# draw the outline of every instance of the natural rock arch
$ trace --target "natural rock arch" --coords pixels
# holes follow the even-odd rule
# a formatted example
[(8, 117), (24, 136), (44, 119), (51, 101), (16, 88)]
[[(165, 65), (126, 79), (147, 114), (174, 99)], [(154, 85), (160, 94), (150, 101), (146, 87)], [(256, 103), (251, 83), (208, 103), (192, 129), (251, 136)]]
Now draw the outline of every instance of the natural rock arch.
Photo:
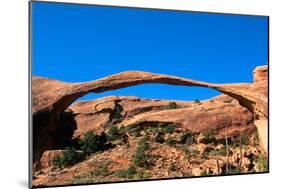
[[(129, 71), (113, 75), (89, 82), (75, 83), (68, 83), (35, 76), (32, 77), (32, 102), (33, 124), (33, 163), (37, 162), (43, 152), (52, 146), (52, 134), (57, 130), (60, 117), (60, 114), (72, 103), (77, 99), (89, 93), (98, 93), (110, 90), (136, 85), (148, 83), (160, 83), (173, 85), (190, 86), (195, 86), (211, 88), (217, 90), (238, 100), (240, 104), (250, 110), (254, 115), (254, 122), (258, 129), (262, 144), (267, 153), (267, 137), (268, 105), (267, 101), (268, 96), (267, 85), (267, 73), (266, 75), (266, 79), (257, 79), (255, 83), (227, 84), (218, 84), (192, 80), (179, 77), (172, 76), (139, 71)], [(253, 72), (260, 77), (258, 73), (267, 71), (267, 67), (259, 67)]]

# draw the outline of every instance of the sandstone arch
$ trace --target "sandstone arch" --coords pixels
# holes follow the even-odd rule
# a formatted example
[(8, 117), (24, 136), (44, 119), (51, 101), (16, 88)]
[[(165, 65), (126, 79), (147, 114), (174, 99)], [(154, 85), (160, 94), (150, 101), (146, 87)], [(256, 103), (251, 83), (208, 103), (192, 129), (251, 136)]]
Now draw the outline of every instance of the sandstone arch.
[[(33, 146), (34, 154), (33, 159), (35, 163), (38, 160), (43, 152), (53, 146), (52, 133), (57, 130), (60, 115), (72, 102), (88, 93), (98, 93), (110, 90), (136, 85), (148, 83), (159, 83), (186, 86), (195, 86), (211, 88), (217, 90), (238, 100), (240, 104), (250, 110), (254, 115), (254, 122), (257, 127), (265, 151), (267, 151), (267, 136), (268, 104), (267, 71), (267, 66), (265, 67), (258, 67), (254, 72), (255, 75), (263, 78), (255, 79), (255, 83), (222, 84), (218, 84), (192, 80), (173, 76), (139, 71), (132, 71), (124, 72), (89, 82), (75, 83), (68, 83), (35, 76), (32, 77), (32, 98), (33, 128)], [(258, 74), (262, 72), (264, 74)]]

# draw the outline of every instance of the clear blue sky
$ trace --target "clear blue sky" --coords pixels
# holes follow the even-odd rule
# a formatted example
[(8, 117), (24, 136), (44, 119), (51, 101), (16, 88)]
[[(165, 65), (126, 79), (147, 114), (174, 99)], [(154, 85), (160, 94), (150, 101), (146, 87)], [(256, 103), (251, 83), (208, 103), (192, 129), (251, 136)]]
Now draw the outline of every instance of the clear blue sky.
[[(268, 56), (268, 22), (267, 17), (257, 16), (245, 16), (188, 12), (168, 11), (127, 8), (117, 8), (98, 6), (83, 6), (79, 5), (32, 2), (32, 74), (45, 77), (71, 82), (77, 82), (93, 80), (109, 75), (130, 70), (140, 70), (183, 77), (217, 83), (244, 82), (252, 82), (252, 71), (257, 66), (267, 64)], [(91, 99), (111, 95), (130, 95), (148, 98), (189, 100), (200, 99), (206, 99), (220, 94), (210, 89), (194, 87), (183, 87), (160, 84), (146, 84), (97, 94), (87, 95), (80, 99)]]

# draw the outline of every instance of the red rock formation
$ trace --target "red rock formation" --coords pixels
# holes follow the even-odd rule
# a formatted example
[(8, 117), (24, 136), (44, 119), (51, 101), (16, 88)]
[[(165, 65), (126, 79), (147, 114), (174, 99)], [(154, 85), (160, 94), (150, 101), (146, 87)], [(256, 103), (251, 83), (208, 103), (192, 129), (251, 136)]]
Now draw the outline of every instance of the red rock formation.
[(184, 131), (189, 130), (193, 132), (202, 132), (211, 128), (216, 130), (217, 133), (224, 136), (238, 135), (242, 133), (244, 134), (254, 129), (253, 116), (247, 109), (239, 105), (239, 102), (225, 95), (221, 95), (211, 100), (203, 101), (199, 103), (183, 101), (174, 101), (177, 105), (177, 109), (171, 109), (169, 103), (173, 101), (165, 100), (142, 99), (137, 97), (122, 97), (112, 96), (90, 101), (82, 101), (70, 106), (69, 109), (76, 115), (75, 118), (77, 124), (77, 128), (74, 132), (73, 139), (79, 138), (89, 131), (93, 131), (99, 133), (106, 130), (106, 126), (112, 122), (111, 118), (117, 105), (116, 100), (122, 108), (121, 116), (118, 125), (127, 127), (131, 126), (140, 125), (144, 123), (161, 123), (163, 122), (172, 123), (178, 126), (178, 128)]
[(258, 66), (258, 68), (257, 66), (253, 72), (254, 80), (254, 82), (264, 81), (265, 79), (267, 82), (268, 78), (268, 67), (266, 66)]
[(89, 82), (77, 83), (69, 83), (33, 76), (32, 79), (32, 102), (33, 124), (33, 146), (34, 154), (33, 158), (34, 162), (34, 168), (36, 168), (36, 164), (45, 150), (49, 150), (54, 148), (55, 142), (54, 134), (57, 132), (61, 117), (61, 115), (68, 106), (78, 98), (88, 93), (96, 93), (136, 85), (148, 83), (164, 83), (173, 85), (192, 86), (198, 86), (212, 88), (230, 96), (238, 100), (241, 105), (249, 109), (253, 113), (256, 126), (261, 128), (259, 130), (264, 148), (267, 148), (267, 136), (263, 134), (267, 128), (268, 110), (267, 80), (258, 80), (254, 83), (232, 84), (216, 84), (186, 79), (172, 76), (136, 71), (128, 71)]

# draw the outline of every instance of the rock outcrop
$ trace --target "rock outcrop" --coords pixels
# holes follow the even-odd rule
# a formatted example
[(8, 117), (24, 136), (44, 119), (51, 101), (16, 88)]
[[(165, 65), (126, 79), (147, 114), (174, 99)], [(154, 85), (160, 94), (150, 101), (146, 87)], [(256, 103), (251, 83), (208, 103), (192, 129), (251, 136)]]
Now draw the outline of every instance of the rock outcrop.
[[(178, 127), (181, 131), (202, 132), (211, 128), (215, 130), (217, 134), (230, 136), (242, 134), (253, 131), (255, 127), (253, 123), (253, 114), (245, 108), (239, 105), (238, 101), (226, 95), (221, 95), (212, 99), (199, 102), (175, 101), (163, 100), (143, 99), (136, 97), (126, 97), (112, 96), (89, 101), (82, 101), (72, 105), (67, 109), (72, 111), (75, 116), (74, 119), (75, 119), (77, 128), (74, 132), (72, 139), (81, 138), (86, 132), (91, 131), (98, 133), (105, 132), (108, 126), (114, 121), (113, 118), (117, 115), (116, 108), (119, 107), (123, 110), (119, 112), (119, 120), (117, 124), (118, 126), (131, 127), (144, 125), (147, 123), (151, 123), (155, 125), (162, 123), (172, 123)], [(177, 108), (170, 108), (170, 103), (176, 103)]]
[(268, 66), (259, 66), (255, 68), (253, 72), (254, 80), (254, 82), (264, 81), (268, 81)]
[[(85, 112), (79, 119), (79, 115), (73, 117), (73, 113), (67, 114), (65, 111), (75, 100), (89, 93), (98, 93), (110, 90), (136, 85), (148, 83), (162, 83), (174, 85), (189, 86), (197, 86), (211, 88), (219, 91), (237, 100), (239, 104), (248, 109), (253, 114), (254, 122), (258, 129), (263, 146), (267, 152), (267, 148), (268, 92), (267, 80), (265, 74), (261, 74), (259, 70), (255, 72), (255, 83), (227, 84), (217, 84), (192, 80), (178, 77), (139, 71), (129, 71), (113, 75), (93, 81), (80, 83), (68, 83), (35, 76), (32, 77), (32, 102), (33, 124), (33, 155), (34, 169), (40, 167), (40, 159), (44, 151), (58, 148), (56, 142), (62, 121), (66, 117), (74, 122), (72, 125), (74, 129), (69, 131), (67, 135), (72, 137), (73, 131), (79, 125), (87, 125), (87, 122), (92, 122), (88, 119), (82, 118), (82, 116), (87, 116)], [(168, 114), (173, 113), (177, 115), (191, 112), (188, 107), (174, 110), (169, 110), (169, 112), (162, 111), (160, 116), (156, 111), (155, 114), (134, 116), (138, 111), (145, 111), (146, 106), (133, 111), (129, 112), (135, 118), (124, 120), (123, 124), (128, 125), (138, 123), (146, 119), (153, 121), (158, 117), (164, 115), (168, 118)], [(112, 102), (106, 102), (101, 105), (95, 106), (95, 112), (100, 110), (104, 112), (103, 118), (95, 116), (95, 120), (99, 120), (101, 126), (113, 117), (107, 117), (107, 111), (117, 111), (111, 108), (116, 106), (117, 101)], [(77, 107), (72, 106), (73, 112), (78, 111)], [(79, 127), (77, 132), (73, 135), (79, 137)], [(210, 116), (215, 115), (215, 110), (213, 115), (210, 112)], [(184, 127), (188, 127), (188, 123), (186, 123)], [(265, 66), (263, 70), (268, 69)], [(194, 114), (194, 120), (197, 118)], [(178, 122), (181, 120), (173, 120)]]

